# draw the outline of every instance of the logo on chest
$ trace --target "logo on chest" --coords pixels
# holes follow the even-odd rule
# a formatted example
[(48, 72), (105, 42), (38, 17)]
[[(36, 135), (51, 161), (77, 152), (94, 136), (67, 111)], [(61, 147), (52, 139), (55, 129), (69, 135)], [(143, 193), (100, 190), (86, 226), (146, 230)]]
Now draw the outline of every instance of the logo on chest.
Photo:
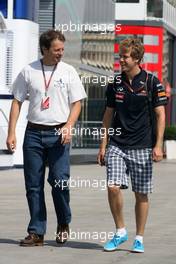
[(65, 89), (66, 87), (66, 85), (61, 78), (59, 80), (55, 80), (54, 83), (54, 87), (60, 88), (61, 89)]
[(122, 92), (117, 92), (115, 95), (116, 102), (124, 103), (122, 102), (124, 102), (125, 94)]
[(123, 103), (124, 101), (125, 95), (124, 88), (122, 86), (118, 86), (116, 89), (115, 97), (115, 101), (118, 102)]
[(121, 86), (119, 86), (116, 88), (116, 92), (123, 92), (124, 90), (125, 89)]

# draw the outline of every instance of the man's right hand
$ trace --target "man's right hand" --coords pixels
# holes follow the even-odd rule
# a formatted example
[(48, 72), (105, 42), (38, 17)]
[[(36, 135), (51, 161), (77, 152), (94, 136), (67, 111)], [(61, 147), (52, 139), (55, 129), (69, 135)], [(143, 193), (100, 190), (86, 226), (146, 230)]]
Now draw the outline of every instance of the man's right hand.
[(7, 147), (10, 152), (14, 152), (16, 148), (16, 138), (15, 134), (11, 135), (8, 135), (6, 142)]
[(104, 166), (105, 164), (105, 160), (104, 160), (106, 149), (105, 148), (101, 148), (100, 147), (99, 152), (97, 156), (97, 159), (98, 163), (100, 166)]
[(99, 152), (97, 156), (97, 161), (100, 166), (104, 166), (105, 164), (105, 160), (104, 160), (106, 149), (106, 147), (108, 143), (108, 137), (109, 139), (108, 131), (111, 126), (112, 119), (114, 114), (114, 108), (108, 107), (107, 106), (103, 117), (103, 122), (102, 127), (105, 131), (104, 135), (102, 137), (101, 143), (100, 145)]
[(8, 136), (6, 142), (7, 147), (10, 152), (14, 152), (16, 148), (16, 135), (15, 131), (16, 125), (20, 112), (20, 111), (22, 104), (23, 103), (14, 98), (12, 102), (10, 113), (9, 120), (8, 132)]

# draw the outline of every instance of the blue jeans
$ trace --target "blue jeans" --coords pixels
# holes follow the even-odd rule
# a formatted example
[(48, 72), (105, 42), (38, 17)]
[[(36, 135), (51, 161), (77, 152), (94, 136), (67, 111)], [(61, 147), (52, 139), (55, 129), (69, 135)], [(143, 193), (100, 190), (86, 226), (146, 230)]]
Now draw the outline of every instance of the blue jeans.
[[(70, 223), (71, 219), (71, 210), (69, 205), (70, 199), (68, 184), (65, 182), (68, 182), (70, 175), (69, 152), (70, 144), (64, 144), (66, 145), (61, 144), (61, 136), (58, 135), (54, 129), (48, 130), (40, 130), (32, 128), (26, 128), (23, 146), (24, 164), (24, 170), (26, 193), (30, 214), (30, 221), (27, 229), (28, 233), (35, 233), (41, 235), (46, 234), (46, 224), (47, 218), (44, 192), (45, 172), (46, 162), (48, 162), (49, 170), (48, 181), (52, 188), (52, 195), (57, 218), (58, 224), (66, 224)], [(62, 187), (61, 182), (65, 183)]]

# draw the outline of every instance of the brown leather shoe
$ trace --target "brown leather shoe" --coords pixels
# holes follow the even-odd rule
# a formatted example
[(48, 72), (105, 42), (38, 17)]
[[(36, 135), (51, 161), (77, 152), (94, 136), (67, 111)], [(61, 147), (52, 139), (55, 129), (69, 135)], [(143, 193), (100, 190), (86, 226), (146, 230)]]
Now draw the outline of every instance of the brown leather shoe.
[(20, 246), (24, 246), (28, 247), (35, 246), (43, 246), (44, 238), (44, 236), (43, 235), (39, 235), (31, 233), (29, 235), (22, 240), (20, 242)]
[(58, 243), (62, 243), (62, 244), (66, 242), (68, 240), (69, 234), (69, 225), (67, 224), (59, 224), (57, 227), (56, 242)]

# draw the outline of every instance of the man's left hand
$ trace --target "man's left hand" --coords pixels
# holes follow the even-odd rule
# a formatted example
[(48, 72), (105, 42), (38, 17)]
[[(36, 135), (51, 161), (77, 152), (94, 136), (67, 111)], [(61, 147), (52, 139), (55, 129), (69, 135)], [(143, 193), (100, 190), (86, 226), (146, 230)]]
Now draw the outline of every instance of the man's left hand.
[(64, 125), (61, 129), (61, 137), (62, 135), (61, 143), (63, 144), (67, 144), (71, 142), (72, 136), (72, 128), (71, 126), (66, 124), (67, 125)]
[(152, 155), (153, 161), (158, 162), (162, 160), (163, 158), (163, 149), (160, 147), (155, 146), (153, 149)]

